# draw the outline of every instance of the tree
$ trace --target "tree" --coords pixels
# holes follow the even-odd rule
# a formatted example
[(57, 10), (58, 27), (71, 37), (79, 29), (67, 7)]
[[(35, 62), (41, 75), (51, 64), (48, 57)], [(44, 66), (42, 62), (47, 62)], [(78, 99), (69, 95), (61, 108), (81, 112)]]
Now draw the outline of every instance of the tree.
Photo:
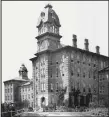
[(63, 88), (60, 88), (58, 92), (58, 103), (59, 107), (60, 105), (64, 105), (64, 96), (66, 92), (67, 88), (67, 87)]

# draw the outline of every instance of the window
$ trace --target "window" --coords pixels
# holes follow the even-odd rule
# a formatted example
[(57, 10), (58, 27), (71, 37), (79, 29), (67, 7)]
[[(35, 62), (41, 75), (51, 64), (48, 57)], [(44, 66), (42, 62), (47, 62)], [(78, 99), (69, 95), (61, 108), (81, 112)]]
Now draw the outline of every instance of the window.
[(33, 86), (31, 87), (32, 89), (33, 91)]
[(58, 67), (56, 70), (56, 75), (58, 78)]
[(93, 89), (94, 93), (96, 93), (96, 88)]
[(24, 95), (22, 96), (23, 98), (24, 101)]
[(90, 71), (89, 73), (89, 79), (90, 77)]
[(108, 77), (109, 79), (109, 74), (107, 72), (106, 76), (107, 80), (109, 80)]
[(41, 83), (41, 91), (45, 91), (45, 83)]
[(11, 96), (11, 101), (12, 99), (12, 94)]
[(83, 73), (83, 77), (85, 78), (85, 73)]
[(99, 91), (100, 93), (104, 93), (104, 91), (105, 87), (103, 86), (101, 86)]
[(79, 78), (79, 73), (77, 75)]
[(104, 80), (105, 80), (104, 76), (103, 79)]
[(94, 80), (96, 80), (96, 76), (94, 74)]
[(58, 62), (55, 63), (58, 64)]
[(43, 83), (43, 89), (45, 92), (45, 83)]
[(92, 65), (95, 67), (96, 67), (96, 64)]
[(73, 62), (73, 60), (70, 61)]
[(12, 89), (11, 87), (11, 91), (12, 93)]
[(9, 92), (9, 87), (8, 89), (8, 94)]
[(101, 68), (103, 68), (103, 62), (101, 60)]
[(58, 91), (58, 83), (56, 83), (56, 91)]
[(31, 104), (33, 108), (33, 101)]
[(71, 71), (71, 76), (73, 76), (73, 71)]
[(52, 68), (51, 70), (51, 79), (52, 77)]
[(53, 90), (53, 84), (51, 82), (50, 87), (52, 93)]
[(75, 58), (74, 57), (74, 53), (72, 51), (71, 55), (71, 59)]
[(33, 98), (33, 93), (31, 93), (31, 98)]
[(77, 61), (78, 65), (80, 62), (81, 61)]
[(37, 84), (36, 86), (36, 95), (37, 93)]
[(77, 58), (78, 60), (80, 57), (78, 53)]
[(52, 61), (51, 60), (50, 65), (52, 65)]
[(83, 92), (85, 92), (85, 88), (83, 88)]
[(39, 67), (36, 67), (36, 71), (38, 68)]
[(78, 68), (77, 71), (77, 76), (79, 77), (80, 72), (80, 68)]

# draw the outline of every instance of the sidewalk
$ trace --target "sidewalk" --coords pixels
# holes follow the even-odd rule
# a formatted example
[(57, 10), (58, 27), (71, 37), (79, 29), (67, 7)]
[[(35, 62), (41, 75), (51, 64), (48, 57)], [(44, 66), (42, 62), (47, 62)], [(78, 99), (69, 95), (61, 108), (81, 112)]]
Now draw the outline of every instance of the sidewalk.
[(37, 114), (44, 116), (53, 116), (51, 117), (56, 116), (66, 116), (67, 117), (72, 116), (76, 117), (77, 116), (85, 116), (92, 117), (90, 115), (82, 112), (38, 112)]

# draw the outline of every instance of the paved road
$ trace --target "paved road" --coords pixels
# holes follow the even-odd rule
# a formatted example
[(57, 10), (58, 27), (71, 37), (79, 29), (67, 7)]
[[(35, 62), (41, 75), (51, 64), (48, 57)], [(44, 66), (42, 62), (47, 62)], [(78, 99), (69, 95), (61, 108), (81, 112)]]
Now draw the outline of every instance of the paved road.
[(73, 117), (79, 116), (77, 117), (82, 116), (86, 116), (91, 117), (91, 116), (85, 113), (81, 112), (39, 112), (38, 114), (40, 115), (49, 117), (49, 116), (53, 117), (54, 116), (67, 116), (65, 117), (71, 116), (75, 116)]
[(25, 112), (21, 114), (21, 117), (40, 117), (38, 116), (51, 117), (59, 116), (66, 117), (81, 117), (82, 116), (83, 117), (88, 116), (86, 117), (91, 117), (91, 116), (83, 112)]

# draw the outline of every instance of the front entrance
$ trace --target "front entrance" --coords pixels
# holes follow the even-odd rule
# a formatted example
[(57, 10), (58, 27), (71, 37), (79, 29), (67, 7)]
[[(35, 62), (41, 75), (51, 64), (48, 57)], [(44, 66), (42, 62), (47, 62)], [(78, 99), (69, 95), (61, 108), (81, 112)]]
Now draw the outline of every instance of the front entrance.
[(41, 100), (41, 107), (44, 107), (46, 105), (45, 102), (45, 97), (42, 97)]

